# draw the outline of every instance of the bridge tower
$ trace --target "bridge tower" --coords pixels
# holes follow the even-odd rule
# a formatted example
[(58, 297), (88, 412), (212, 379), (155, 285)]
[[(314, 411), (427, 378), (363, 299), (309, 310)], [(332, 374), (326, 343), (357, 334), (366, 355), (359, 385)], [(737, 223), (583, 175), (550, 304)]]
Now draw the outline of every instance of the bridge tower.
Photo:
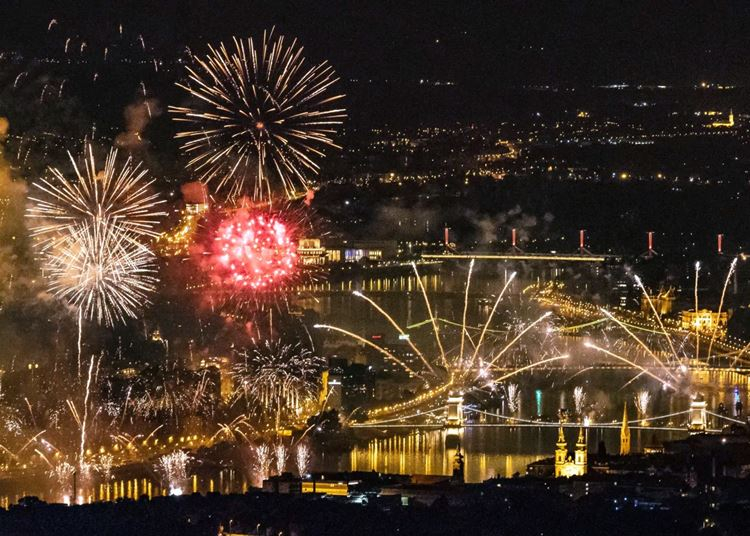
[(707, 427), (707, 422), (706, 401), (699, 397), (692, 401), (690, 405), (688, 427), (688, 432), (691, 434), (704, 433)]
[(448, 405), (447, 409), (446, 426), (458, 427), (463, 426), (464, 422), (463, 409), (463, 393), (450, 392), (447, 401)]

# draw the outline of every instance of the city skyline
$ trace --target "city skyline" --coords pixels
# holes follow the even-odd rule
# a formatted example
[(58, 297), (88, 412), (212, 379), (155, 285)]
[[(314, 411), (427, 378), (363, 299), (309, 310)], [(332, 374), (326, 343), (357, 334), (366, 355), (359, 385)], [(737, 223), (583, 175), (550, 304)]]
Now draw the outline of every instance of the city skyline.
[(749, 9), (743, 4), (554, 2), (207, 2), (7, 2), (0, 5), (0, 363), (0, 535), (40, 533), (311, 535), (352, 534), (643, 534), (742, 534), (747, 514), (750, 456), (750, 239), (745, 222), (750, 194), (750, 71), (747, 66)]

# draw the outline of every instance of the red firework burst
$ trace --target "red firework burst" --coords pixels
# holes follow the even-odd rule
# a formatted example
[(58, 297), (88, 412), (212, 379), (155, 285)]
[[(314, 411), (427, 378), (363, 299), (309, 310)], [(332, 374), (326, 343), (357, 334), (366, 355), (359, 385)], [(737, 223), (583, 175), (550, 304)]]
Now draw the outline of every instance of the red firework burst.
[(214, 273), (222, 284), (239, 290), (258, 291), (276, 290), (293, 279), (298, 269), (298, 259), (293, 233), (288, 224), (275, 214), (241, 209), (222, 221), (217, 229), (212, 250)]

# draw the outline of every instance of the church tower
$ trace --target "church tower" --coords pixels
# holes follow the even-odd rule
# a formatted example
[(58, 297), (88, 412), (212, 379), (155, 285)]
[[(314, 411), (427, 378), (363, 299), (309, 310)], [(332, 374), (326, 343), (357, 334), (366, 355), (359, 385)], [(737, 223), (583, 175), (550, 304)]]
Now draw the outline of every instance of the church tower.
[(586, 434), (582, 425), (579, 429), (579, 435), (576, 443), (574, 463), (578, 470), (577, 474), (581, 475), (586, 474), (588, 462), (587, 461), (587, 445)]
[(631, 436), (628, 421), (627, 406), (627, 402), (625, 402), (624, 406), (622, 426), (620, 436), (620, 455), (629, 455), (631, 450)]
[(555, 453), (555, 477), (558, 477), (562, 475), (568, 454), (567, 449), (567, 443), (564, 434), (562, 424), (559, 428), (559, 433)]

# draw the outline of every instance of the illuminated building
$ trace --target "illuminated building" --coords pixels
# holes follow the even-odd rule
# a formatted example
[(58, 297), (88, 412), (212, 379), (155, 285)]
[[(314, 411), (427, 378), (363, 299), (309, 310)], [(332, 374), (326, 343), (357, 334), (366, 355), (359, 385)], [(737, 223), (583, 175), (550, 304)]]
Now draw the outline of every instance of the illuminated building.
[[(717, 120), (713, 122), (708, 126), (711, 128), (731, 128), (735, 125), (733, 112), (731, 108), (726, 121)], [(706, 115), (714, 115), (710, 113)]]
[(395, 257), (398, 249), (396, 241), (366, 240), (368, 241), (344, 242), (343, 244), (332, 246), (328, 246), (325, 251), (328, 262), (348, 262), (346, 263), (357, 262), (366, 259), (373, 261), (377, 261)]
[(620, 455), (629, 455), (631, 450), (631, 436), (628, 422), (627, 405), (625, 401), (623, 413), (623, 418), (621, 430), (620, 435)]
[(697, 311), (689, 310), (681, 312), (681, 327), (686, 330), (693, 331), (705, 332), (713, 334), (716, 329), (715, 337), (723, 338), (726, 334), (726, 329), (728, 320), (728, 316), (727, 312), (718, 313), (707, 309), (701, 309)]
[[(675, 298), (673, 289), (670, 288), (664, 292), (663, 290), (654, 295), (647, 296), (644, 294), (641, 295), (641, 312), (648, 316), (652, 315), (651, 302), (657, 313), (661, 316), (667, 315), (672, 312), (673, 305)], [(650, 298), (651, 303), (649, 303)]]
[(326, 254), (326, 248), (321, 245), (320, 239), (314, 238), (304, 238), (299, 240), (297, 251), (301, 264), (311, 266), (309, 265), (317, 266), (325, 264), (327, 259)]
[(312, 480), (314, 481), (303, 481), (301, 489), (302, 493), (311, 493), (324, 494), (332, 496), (348, 496), (348, 482), (338, 481)]
[(575, 450), (572, 455), (568, 452), (567, 445), (562, 426), (560, 426), (559, 431), (555, 454), (555, 478), (586, 475), (588, 467), (586, 436), (583, 426), (579, 428), (579, 435), (575, 446)]

